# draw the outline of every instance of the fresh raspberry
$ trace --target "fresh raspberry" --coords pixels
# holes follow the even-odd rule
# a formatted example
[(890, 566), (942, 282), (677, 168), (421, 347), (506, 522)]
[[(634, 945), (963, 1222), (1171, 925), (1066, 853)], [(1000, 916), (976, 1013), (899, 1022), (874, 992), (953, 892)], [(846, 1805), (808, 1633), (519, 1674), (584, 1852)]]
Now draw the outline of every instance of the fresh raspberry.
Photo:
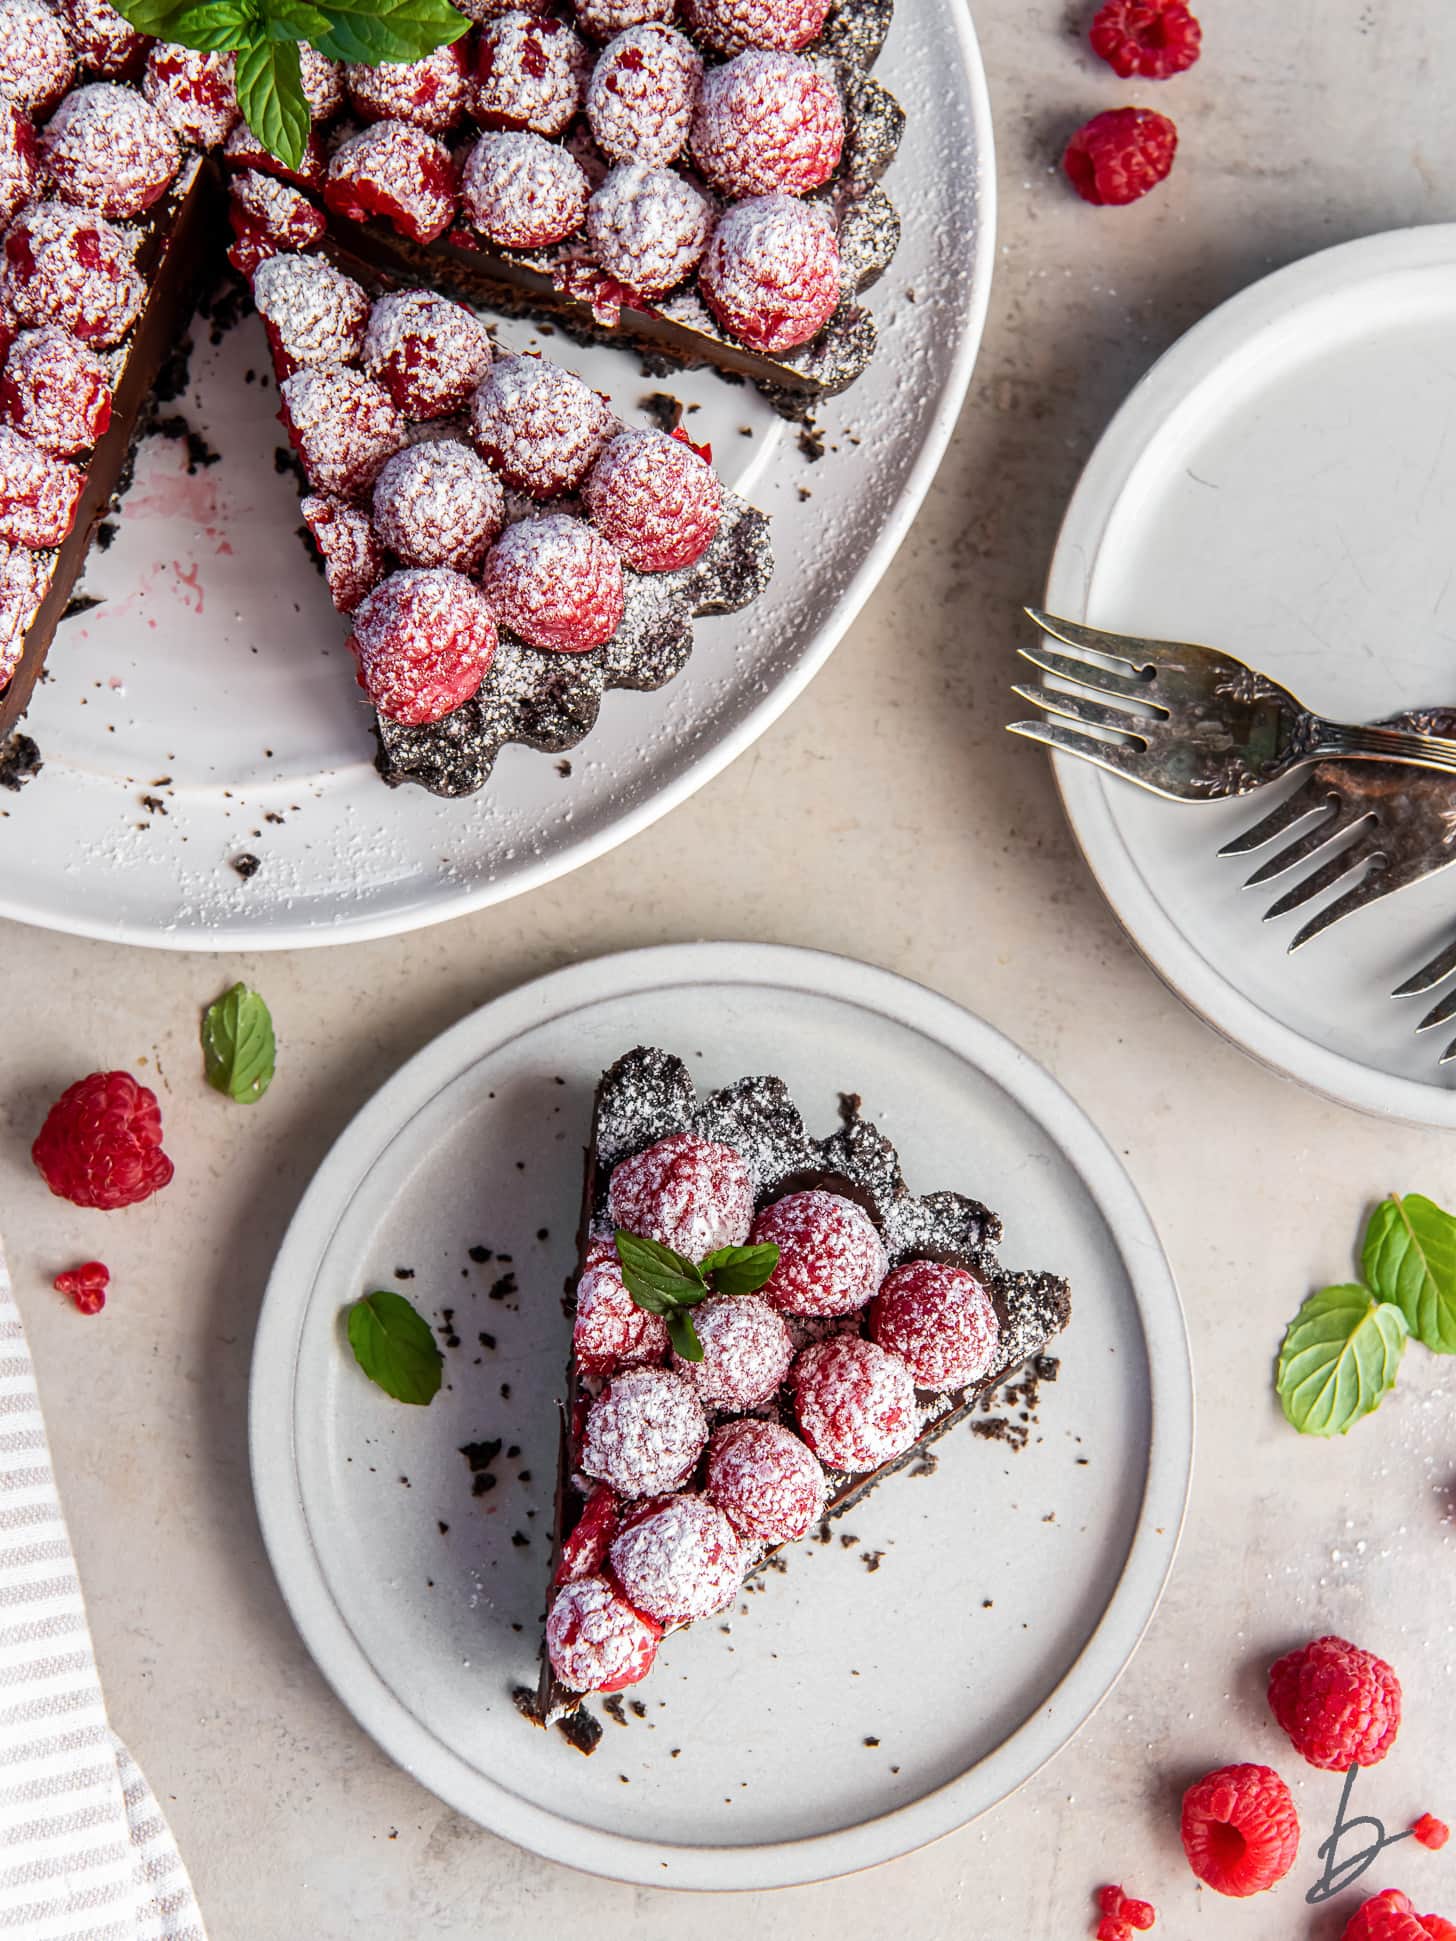
[(476, 391), (471, 406), (471, 436), (481, 452), (510, 486), (541, 499), (557, 498), (577, 486), (611, 436), (615, 423), (604, 399), (580, 379), (547, 360), (528, 354), (499, 359)]
[(373, 496), (374, 525), (379, 538), (403, 565), (424, 567), (447, 566), (463, 573), (477, 567), (504, 524), (505, 504), (503, 489), (491, 469), (471, 448), (458, 440), (441, 438), (409, 446), (389, 457), (376, 480)]
[(608, 1548), (620, 1522), (620, 1509), (614, 1492), (605, 1483), (597, 1483), (590, 1490), (575, 1527), (563, 1540), (553, 1580), (554, 1585), (602, 1574), (606, 1564)]
[(914, 1442), (918, 1429), (914, 1383), (904, 1364), (871, 1341), (846, 1333), (812, 1344), (803, 1350), (791, 1368), (790, 1379), (800, 1431), (808, 1445), (827, 1467), (853, 1472), (870, 1470), (904, 1452)]
[(466, 408), (476, 388), (490, 371), (492, 356), (489, 334), (479, 318), (463, 306), (425, 289), (381, 295), (372, 306), (362, 346), (364, 369), (386, 389), (404, 416), (419, 421), (455, 415)]
[(1288, 1788), (1276, 1772), (1266, 1766), (1243, 1764), (1212, 1771), (1187, 1789), (1182, 1803), (1181, 1836), (1189, 1864), (1196, 1877), (1219, 1893), (1233, 1897), (1246, 1897), (1273, 1887), (1290, 1871), (1299, 1845), (1299, 1821)]
[(351, 614), (386, 574), (386, 562), (369, 518), (362, 512), (325, 496), (311, 495), (301, 500), (301, 512), (322, 558), (329, 592), (336, 610)]
[(1419, 1844), (1431, 1851), (1438, 1851), (1446, 1845), (1450, 1837), (1450, 1830), (1447, 1824), (1428, 1812), (1419, 1817), (1411, 1830)]
[(345, 68), (345, 83), (351, 104), (364, 121), (394, 119), (410, 123), (435, 136), (454, 128), (464, 116), (468, 90), (465, 42), (458, 41), (438, 48), (425, 58), (408, 63), (352, 64)]
[(677, 0), (575, 0), (574, 11), (575, 22), (580, 31), (600, 42), (608, 41), (620, 33), (644, 24), (671, 22), (677, 11)]
[(734, 1528), (722, 1511), (702, 1495), (687, 1493), (646, 1504), (626, 1514), (609, 1548), (611, 1571), (631, 1606), (664, 1626), (685, 1623), (715, 1615), (731, 1604), (742, 1582), (747, 1561)]
[(752, 1229), (753, 1245), (773, 1243), (779, 1247), (779, 1260), (762, 1293), (782, 1312), (799, 1315), (832, 1316), (856, 1312), (870, 1301), (888, 1272), (889, 1262), (881, 1237), (867, 1214), (852, 1201), (821, 1189), (811, 1189), (778, 1199), (757, 1216)]
[(890, 1272), (871, 1306), (868, 1331), (874, 1340), (904, 1361), (919, 1387), (938, 1390), (959, 1389), (982, 1379), (994, 1365), (999, 1341), (999, 1323), (985, 1284), (966, 1269), (925, 1261), (913, 1261)]
[(348, 499), (368, 491), (387, 457), (404, 443), (407, 429), (384, 388), (349, 366), (333, 365), (303, 368), (282, 382), (280, 415), (309, 481), (318, 491)]
[(1145, 1932), (1150, 1930), (1156, 1925), (1156, 1911), (1150, 1902), (1138, 1899), (1125, 1899), (1122, 1908), (1122, 1917), (1133, 1932)]
[(1456, 1925), (1435, 1914), (1417, 1915), (1408, 1896), (1403, 1891), (1390, 1889), (1364, 1902), (1352, 1917), (1343, 1931), (1340, 1941), (1456, 1941)]
[(473, 113), (485, 128), (523, 130), (554, 137), (562, 133), (581, 107), (590, 63), (586, 48), (576, 34), (560, 19), (510, 11), (482, 27), (477, 50), (472, 102)]
[(542, 248), (576, 232), (586, 218), (588, 180), (578, 163), (560, 147), (531, 132), (503, 132), (483, 134), (468, 154), (461, 182), (461, 201), (465, 217), (482, 235), (506, 248)]
[(20, 333), (9, 348), (0, 382), (0, 410), (5, 420), (43, 450), (57, 457), (68, 457), (95, 445), (111, 419), (112, 393), (107, 370), (101, 359), (62, 329), (52, 326)]
[(652, 1496), (681, 1487), (690, 1478), (707, 1439), (707, 1421), (693, 1386), (667, 1368), (636, 1368), (617, 1374), (588, 1411), (580, 1458), (585, 1474), (609, 1483), (623, 1497)]
[(724, 1424), (713, 1434), (708, 1450), (704, 1493), (724, 1512), (746, 1542), (776, 1544), (799, 1540), (822, 1515), (828, 1488), (821, 1463), (804, 1442), (783, 1424), (754, 1417), (744, 1417)]
[(289, 168), (258, 141), (244, 121), (238, 121), (223, 145), (223, 159), (229, 168), (259, 172), (276, 178), (297, 188), (317, 190), (323, 188), (327, 167), (327, 154), (317, 129), (311, 130), (301, 159), (296, 169)]
[(1304, 1759), (1321, 1770), (1344, 1771), (1354, 1764), (1370, 1766), (1384, 1758), (1396, 1738), (1401, 1718), (1401, 1687), (1393, 1668), (1372, 1654), (1337, 1637), (1325, 1636), (1281, 1658), (1270, 1668), (1268, 1699), (1276, 1720)]
[(1202, 28), (1183, 0), (1106, 0), (1094, 18), (1090, 32), (1091, 48), (1123, 79), (1134, 75), (1150, 79), (1163, 79), (1188, 69), (1199, 59)]
[(616, 161), (637, 161), (650, 167), (664, 166), (680, 155), (686, 143), (703, 75), (703, 59), (688, 40), (669, 26), (650, 24), (628, 30), (612, 40), (597, 59), (585, 96), (586, 116), (599, 147)]
[(753, 1185), (746, 1163), (735, 1148), (684, 1132), (672, 1134), (636, 1154), (621, 1160), (612, 1172), (608, 1192), (608, 1210), (614, 1226), (669, 1247), (696, 1263), (721, 1248), (741, 1245), (747, 1241), (753, 1214)]
[(442, 719), (475, 695), (492, 662), (498, 642), (494, 620), (474, 583), (457, 572), (440, 567), (399, 571), (384, 580), (358, 605), (348, 645), (357, 657), (359, 682), (380, 714), (403, 725), (420, 725)]
[(52, 1106), (32, 1147), (32, 1157), (53, 1194), (79, 1206), (109, 1211), (140, 1202), (166, 1186), (173, 1176), (173, 1163), (161, 1149), (162, 1127), (156, 1095), (124, 1071), (96, 1072), (70, 1086)]
[(72, 82), (75, 64), (64, 26), (41, 0), (0, 0), (0, 96), (26, 112), (42, 113), (60, 99)]
[(57, 546), (71, 529), (85, 476), (80, 469), (47, 454), (9, 424), (0, 424), (0, 540), (37, 549)]
[(343, 64), (306, 45), (300, 45), (301, 86), (312, 120), (316, 123), (329, 119), (343, 103), (345, 90)]
[(590, 652), (615, 635), (624, 611), (625, 593), (621, 562), (614, 549), (592, 528), (566, 514), (550, 514), (517, 522), (506, 529), (488, 555), (481, 579), (486, 597), (501, 623), (530, 645), (545, 650), (569, 653)]
[(327, 207), (348, 219), (361, 222), (376, 216), (385, 217), (400, 234), (422, 245), (435, 240), (454, 220), (456, 204), (455, 174), (450, 155), (441, 142), (406, 121), (382, 119), (343, 142), (329, 160), (323, 193)]
[(53, 1283), (55, 1290), (70, 1298), (81, 1313), (90, 1315), (101, 1311), (105, 1304), (107, 1287), (110, 1280), (110, 1270), (100, 1261), (88, 1261), (77, 1268), (57, 1274)]
[(26, 637), (51, 580), (53, 563), (51, 555), (0, 542), (0, 692), (6, 686), (23, 654)]
[(720, 52), (732, 54), (750, 48), (798, 51), (820, 36), (829, 8), (829, 0), (685, 0), (684, 10), (690, 25), (703, 40)]
[(668, 1357), (669, 1339), (664, 1319), (637, 1306), (626, 1288), (614, 1244), (596, 1243), (589, 1249), (576, 1285), (573, 1348), (579, 1371), (588, 1378), (609, 1376), (621, 1368), (662, 1363)]
[(71, 51), (79, 68), (107, 78), (134, 77), (139, 70), (149, 43), (107, 0), (54, 0), (55, 11), (61, 16)]
[(1120, 1917), (1126, 1897), (1122, 1886), (1113, 1884), (1105, 1886), (1099, 1890), (1097, 1898), (1099, 1908), (1102, 1914)]
[(315, 254), (279, 254), (260, 264), (252, 280), (253, 300), (264, 322), (280, 380), (305, 367), (347, 363), (359, 355), (370, 310), (369, 298), (358, 284)]
[(303, 192), (277, 178), (252, 170), (243, 170), (232, 178), (227, 215), (236, 239), (228, 251), (229, 261), (249, 278), (264, 260), (278, 253), (308, 250), (325, 233), (324, 215)]
[(68, 93), (39, 137), (40, 158), (63, 201), (111, 217), (136, 216), (165, 194), (182, 161), (176, 137), (152, 103), (134, 88), (110, 82), (94, 82)]
[(38, 178), (38, 161), (35, 131), (28, 117), (15, 103), (0, 97), (0, 222), (6, 222), (33, 194)]
[(1128, 1922), (1119, 1915), (1106, 1914), (1101, 1919), (1096, 1930), (1096, 1941), (1132, 1941), (1133, 1930)]
[(700, 263), (709, 239), (712, 218), (705, 198), (681, 175), (671, 168), (652, 168), (634, 162), (616, 166), (591, 196), (587, 209), (587, 233), (592, 252), (608, 274), (629, 290), (654, 298), (684, 281)]
[(241, 116), (235, 90), (235, 55), (230, 52), (201, 52), (176, 44), (158, 43), (149, 50), (142, 92), (180, 140), (204, 150), (221, 144)]
[(810, 61), (790, 54), (751, 50), (707, 74), (692, 125), (692, 157), (713, 188), (734, 198), (779, 192), (803, 194), (826, 181), (838, 164), (845, 135), (841, 99), (831, 77)]
[(837, 235), (828, 217), (816, 207), (781, 194), (749, 198), (730, 207), (713, 232), (699, 272), (700, 287), (710, 310), (723, 328), (754, 349), (774, 354), (808, 341), (821, 330), (838, 305), (841, 291)]
[(704, 1357), (698, 1362), (688, 1362), (675, 1355), (673, 1365), (694, 1384), (705, 1406), (728, 1413), (751, 1410), (769, 1399), (783, 1383), (795, 1350), (782, 1317), (767, 1302), (752, 1295), (711, 1297), (694, 1308), (692, 1317)]
[(137, 235), (118, 229), (101, 216), (88, 214), (58, 201), (42, 201), (23, 210), (5, 233), (0, 271), (0, 307), (22, 325), (58, 324), (99, 349), (114, 345), (126, 334), (140, 307), (145, 288), (133, 265)]
[(571, 1690), (612, 1693), (640, 1681), (651, 1670), (662, 1628), (632, 1608), (602, 1576), (590, 1576), (562, 1585), (556, 1592), (546, 1622), (546, 1641), (549, 1660), (557, 1677)]
[(1177, 147), (1177, 126), (1167, 117), (1149, 109), (1128, 107), (1099, 113), (1077, 130), (1064, 151), (1063, 167), (1069, 181), (1083, 200), (1098, 206), (1121, 206), (1138, 200), (1165, 179), (1171, 171)]
[(633, 569), (644, 572), (667, 571), (685, 566), (701, 556), (717, 532), (721, 516), (722, 492), (715, 473), (683, 439), (652, 431), (633, 430), (620, 433), (610, 441), (588, 476), (582, 492), (586, 506), (597, 526)]

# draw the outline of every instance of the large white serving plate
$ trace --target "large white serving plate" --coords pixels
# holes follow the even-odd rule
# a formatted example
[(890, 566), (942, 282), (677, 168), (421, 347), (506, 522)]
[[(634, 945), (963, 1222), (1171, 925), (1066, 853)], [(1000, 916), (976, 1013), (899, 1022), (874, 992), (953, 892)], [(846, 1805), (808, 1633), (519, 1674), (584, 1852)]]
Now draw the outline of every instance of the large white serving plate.
[[(263, 1533), (285, 1597), (316, 1662), (363, 1727), (423, 1784), (481, 1824), (545, 1856), (629, 1881), (692, 1888), (761, 1888), (828, 1877), (899, 1855), (962, 1824), (1016, 1788), (1073, 1734), (1112, 1686), (1152, 1614), (1174, 1554), (1192, 1462), (1191, 1376), (1178, 1297), (1154, 1231), (1120, 1163), (1054, 1080), (991, 1028), (925, 988), (845, 959), (778, 947), (705, 943), (629, 953), (552, 974), (478, 1011), (418, 1055), (366, 1106), (319, 1169), (281, 1247), (256, 1335), (251, 1394), (252, 1473)], [(739, 1612), (670, 1639), (640, 1694), (647, 1716), (611, 1724), (591, 1759), (517, 1715), (510, 1691), (536, 1677), (567, 1327), (558, 1296), (572, 1265), (582, 1152), (599, 1071), (641, 1041), (676, 1050), (705, 1089), (757, 1071), (783, 1075), (815, 1131), (833, 1128), (841, 1091), (853, 1090), (897, 1145), (912, 1190), (962, 1187), (1003, 1214), (1007, 1264), (1055, 1268), (1071, 1278), (1074, 1315), (1024, 1450), (957, 1431), (940, 1443), (933, 1477), (896, 1476), (838, 1525), (859, 1543), (800, 1543)], [(447, 1306), (462, 1346), (446, 1353), (446, 1386), (426, 1410), (393, 1403), (357, 1371), (341, 1332), (345, 1305), (379, 1284), (402, 1288), (438, 1323)], [(492, 1492), (475, 1498), (461, 1445), (491, 1437), (517, 1449)], [(519, 1294), (491, 1299), (503, 1263), (470, 1261), (475, 1243), (509, 1255)]]
[[(909, 112), (905, 142), (885, 181), (905, 225), (897, 260), (870, 296), (882, 337), (871, 371), (819, 413), (830, 447), (815, 464), (753, 389), (705, 375), (649, 381), (629, 351), (581, 351), (554, 335), (541, 346), (609, 393), (626, 416), (644, 394), (665, 387), (698, 406), (689, 423), (728, 480), (773, 516), (777, 572), (767, 594), (746, 614), (701, 620), (690, 667), (658, 694), (609, 693), (597, 726), (560, 774), (556, 758), (509, 746), (480, 795), (442, 802), (413, 787), (389, 791), (372, 768), (373, 741), (337, 616), (299, 541), (296, 484), (274, 469), (276, 391), (243, 379), (269, 362), (257, 319), (196, 354), (186, 412), (224, 455), (220, 464), (186, 477), (179, 446), (149, 443), (113, 549), (93, 557), (84, 588), (105, 604), (64, 624), (27, 723), (47, 763), (41, 778), (13, 800), (0, 839), (0, 914), (82, 934), (181, 948), (287, 947), (392, 934), (519, 894), (626, 840), (711, 778), (767, 728), (821, 666), (885, 570), (923, 498), (957, 417), (983, 327), (994, 248), (994, 182), (989, 104), (972, 26), (961, 0), (932, 7), (900, 6), (877, 72)], [(140, 801), (160, 776), (172, 778), (165, 817)], [(245, 882), (230, 865), (240, 852), (258, 855), (262, 868)], [(502, 338), (520, 347), (540, 340), (521, 324), (505, 324)]]
[[(1100, 441), (1068, 509), (1050, 574), (1050, 610), (1130, 633), (1205, 641), (1226, 648), (1282, 681), (1319, 713), (1359, 721), (1456, 697), (1456, 224), (1384, 234), (1323, 252), (1257, 283), (1199, 323), (1141, 380)], [(1426, 1003), (1391, 999), (1390, 992), (1456, 933), (1456, 878), (1446, 872), (1359, 911), (1290, 956), (1289, 940), (1318, 903), (1268, 924), (1260, 920), (1286, 883), (1240, 887), (1264, 854), (1220, 860), (1218, 848), (1267, 809), (1270, 801), (1170, 806), (1062, 755), (1053, 763), (1073, 830), (1107, 898), (1143, 954), (1185, 1000), (1225, 1035), (1282, 1073), (1363, 1110), (1430, 1125), (1456, 1126), (1455, 1068), (1437, 1066), (1451, 1032), (1413, 1035)]]

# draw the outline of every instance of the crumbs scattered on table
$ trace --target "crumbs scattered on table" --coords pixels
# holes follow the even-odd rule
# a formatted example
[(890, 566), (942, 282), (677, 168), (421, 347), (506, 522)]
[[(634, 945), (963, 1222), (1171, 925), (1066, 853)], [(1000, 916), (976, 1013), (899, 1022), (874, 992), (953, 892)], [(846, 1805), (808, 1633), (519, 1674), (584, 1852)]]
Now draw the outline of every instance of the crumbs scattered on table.
[(466, 1459), (472, 1478), (472, 1495), (479, 1496), (494, 1488), (498, 1479), (491, 1471), (491, 1466), (502, 1450), (502, 1438), (477, 1440), (460, 1446), (460, 1452)]
[(245, 881), (253, 877), (261, 866), (260, 860), (255, 854), (245, 852), (230, 859), (232, 869)]
[(39, 773), (44, 764), (37, 744), (31, 736), (17, 731), (0, 750), (0, 787), (16, 793)]
[(519, 1291), (516, 1277), (513, 1272), (507, 1272), (495, 1281), (488, 1291), (488, 1298), (493, 1301), (505, 1301)]
[(885, 1553), (881, 1549), (880, 1550), (866, 1551), (861, 1554), (860, 1560), (868, 1571), (872, 1573), (878, 1570)]
[(454, 1349), (461, 1347), (461, 1339), (454, 1326), (455, 1309), (447, 1307), (441, 1309), (442, 1318), (435, 1331), (441, 1335), (447, 1348)]
[(468, 1254), (471, 1261), (477, 1264), (483, 1264), (494, 1258), (492, 1249), (482, 1244), (477, 1244), (469, 1247)]

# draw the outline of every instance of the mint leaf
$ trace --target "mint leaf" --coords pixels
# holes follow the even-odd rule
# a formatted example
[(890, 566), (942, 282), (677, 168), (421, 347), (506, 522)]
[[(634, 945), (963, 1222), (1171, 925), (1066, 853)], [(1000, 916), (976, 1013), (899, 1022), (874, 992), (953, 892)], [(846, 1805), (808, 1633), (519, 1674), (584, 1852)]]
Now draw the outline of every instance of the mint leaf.
[(238, 50), (234, 85), (243, 116), (256, 138), (289, 169), (297, 170), (303, 158), (311, 126), (310, 112), (302, 88), (298, 46), (294, 41), (260, 38)]
[(179, 15), (195, 10), (195, 0), (117, 0), (115, 10), (141, 33), (170, 40), (176, 39), (172, 24)]
[(709, 1282), (715, 1294), (734, 1296), (755, 1292), (767, 1282), (777, 1266), (780, 1251), (776, 1243), (762, 1243), (754, 1246), (725, 1247), (709, 1255), (699, 1265), (699, 1271)]
[(1400, 1307), (1377, 1299), (1362, 1285), (1343, 1285), (1324, 1289), (1308, 1297), (1286, 1332), (1279, 1355), (1276, 1385), (1287, 1420), (1301, 1433), (1322, 1436), (1346, 1433), (1356, 1420), (1373, 1411), (1394, 1385), (1409, 1331)]
[(468, 32), (470, 22), (445, 0), (320, 0), (320, 10), (329, 17), (329, 32), (313, 37), (313, 44), (325, 54), (344, 61), (372, 64), (415, 61)]
[(246, 44), (253, 36), (257, 10), (250, 0), (202, 0), (201, 4), (186, 5), (172, 14), (165, 24), (166, 39), (199, 51), (223, 51), (236, 49)]
[(690, 1362), (701, 1362), (704, 1357), (701, 1344), (689, 1312), (679, 1309), (668, 1314), (666, 1318), (667, 1331), (674, 1350), (684, 1360)]
[(262, 28), (268, 38), (281, 40), (290, 38), (310, 43), (329, 32), (331, 24), (328, 15), (306, 0), (263, 0)]
[(348, 1309), (347, 1333), (356, 1361), (365, 1374), (394, 1399), (414, 1405), (428, 1405), (441, 1386), (443, 1358), (430, 1327), (406, 1298), (394, 1291), (379, 1290), (364, 1297)]
[(275, 1074), (276, 1040), (268, 1006), (259, 994), (238, 983), (207, 1008), (202, 1020), (201, 1035), (206, 1079), (214, 1088), (241, 1103), (255, 1102), (264, 1095)]
[(1423, 1195), (1412, 1194), (1403, 1196), (1391, 1195), (1374, 1210), (1367, 1228), (1362, 1253), (1362, 1268), (1369, 1287), (1381, 1300), (1395, 1303), (1402, 1311), (1412, 1333), (1426, 1346), (1441, 1354), (1456, 1354), (1456, 1219)]
[(619, 1229), (614, 1236), (625, 1285), (635, 1304), (649, 1312), (665, 1314), (696, 1304), (706, 1297), (708, 1288), (700, 1272), (693, 1263), (671, 1249), (645, 1237)]

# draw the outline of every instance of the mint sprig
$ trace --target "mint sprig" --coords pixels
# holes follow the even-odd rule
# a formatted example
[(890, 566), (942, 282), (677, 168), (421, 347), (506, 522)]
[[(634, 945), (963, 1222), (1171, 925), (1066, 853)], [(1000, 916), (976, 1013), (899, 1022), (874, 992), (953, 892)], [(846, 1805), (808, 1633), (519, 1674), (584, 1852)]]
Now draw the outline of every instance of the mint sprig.
[(443, 1357), (429, 1325), (405, 1297), (391, 1290), (376, 1290), (355, 1303), (348, 1309), (347, 1337), (361, 1371), (394, 1399), (413, 1405), (427, 1406), (442, 1385)]
[(258, 993), (239, 982), (207, 1008), (202, 1021), (201, 1034), (206, 1082), (241, 1104), (256, 1102), (267, 1091), (276, 1070), (276, 1038), (268, 1006)]
[(704, 1354), (689, 1310), (713, 1294), (736, 1296), (754, 1292), (769, 1280), (778, 1262), (779, 1250), (774, 1243), (718, 1249), (698, 1264), (657, 1241), (619, 1229), (614, 1238), (626, 1288), (636, 1306), (663, 1317), (674, 1349), (685, 1361), (701, 1362)]
[(1456, 1354), (1456, 1219), (1423, 1195), (1391, 1195), (1377, 1206), (1368, 1225), (1362, 1251), (1362, 1265), (1366, 1283), (1380, 1299), (1397, 1304), (1416, 1338), (1437, 1353)]
[(1324, 1436), (1347, 1433), (1356, 1420), (1374, 1411), (1395, 1383), (1409, 1331), (1402, 1311), (1393, 1304), (1376, 1299), (1364, 1286), (1353, 1284), (1326, 1288), (1308, 1297), (1286, 1332), (1280, 1352), (1276, 1384), (1286, 1417), (1300, 1433)]

